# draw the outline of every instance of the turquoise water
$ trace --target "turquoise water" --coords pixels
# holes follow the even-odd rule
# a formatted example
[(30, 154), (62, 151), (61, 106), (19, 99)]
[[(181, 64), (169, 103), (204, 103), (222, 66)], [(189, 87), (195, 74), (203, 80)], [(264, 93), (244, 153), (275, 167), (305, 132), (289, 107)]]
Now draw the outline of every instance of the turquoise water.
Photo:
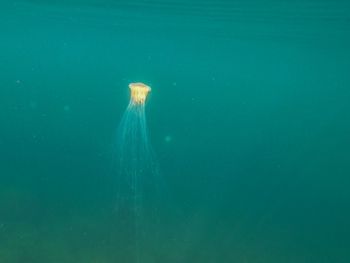
[(0, 3), (0, 233), (0, 263), (85, 263), (134, 262), (124, 255), (134, 253), (123, 238), (115, 208), (115, 177), (111, 164), (114, 160), (113, 146), (116, 139), (116, 130), (129, 101), (128, 84), (138, 80), (153, 87), (146, 107), (149, 136), (160, 167), (160, 177), (149, 182), (161, 187), (154, 223), (143, 221), (139, 230), (146, 235), (147, 242), (141, 242), (142, 257), (139, 262), (330, 262), (350, 262), (349, 242), (350, 228), (350, 119), (350, 2), (342, 1), (206, 1), (40, 1), (4, 1)]

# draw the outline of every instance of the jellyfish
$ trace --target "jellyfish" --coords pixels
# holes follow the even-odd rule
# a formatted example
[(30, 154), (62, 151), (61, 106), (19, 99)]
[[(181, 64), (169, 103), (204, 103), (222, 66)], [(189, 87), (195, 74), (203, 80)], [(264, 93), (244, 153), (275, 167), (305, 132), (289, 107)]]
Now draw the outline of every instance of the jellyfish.
[(120, 123), (118, 130), (117, 146), (118, 162), (118, 172), (120, 177), (118, 193), (120, 193), (131, 190), (132, 196), (129, 191), (127, 198), (135, 198), (138, 191), (140, 176), (141, 174), (145, 173), (152, 163), (153, 156), (148, 137), (145, 112), (145, 103), (151, 88), (143, 83), (129, 83), (130, 93), (130, 100)]
[[(118, 130), (117, 145), (117, 176), (117, 203), (116, 208), (119, 225), (125, 237), (123, 244), (130, 249), (128, 258), (124, 258), (123, 261), (139, 262), (142, 252), (141, 248), (144, 243), (144, 232), (147, 212), (151, 211), (146, 207), (152, 207), (150, 200), (155, 189), (158, 172), (158, 167), (148, 136), (146, 121), (145, 108), (147, 97), (151, 89), (148, 85), (141, 83), (129, 83), (130, 95), (130, 100), (121, 120)], [(133, 258), (129, 258), (131, 254)]]
[(130, 93), (130, 100), (120, 123), (118, 130), (117, 146), (118, 162), (118, 172), (119, 176), (118, 185), (118, 199), (132, 199), (138, 207), (141, 201), (136, 199), (141, 197), (140, 187), (142, 176), (146, 173), (153, 172), (150, 170), (154, 161), (153, 154), (148, 137), (145, 112), (145, 103), (151, 88), (143, 83), (129, 83)]

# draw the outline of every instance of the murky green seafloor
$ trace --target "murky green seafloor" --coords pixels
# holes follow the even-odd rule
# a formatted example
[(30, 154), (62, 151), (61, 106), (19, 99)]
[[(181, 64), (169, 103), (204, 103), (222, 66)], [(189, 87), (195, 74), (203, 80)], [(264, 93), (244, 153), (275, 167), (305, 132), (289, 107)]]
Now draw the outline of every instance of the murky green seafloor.
[(147, 242), (140, 242), (140, 263), (156, 262), (167, 263), (205, 263), (210, 262), (275, 263), (345, 263), (350, 262), (350, 45), (350, 1), (184, 1), (140, 1), (84, 0), (70, 1), (23, 1), (0, 1), (0, 263), (91, 263), (134, 262), (124, 255), (133, 252), (121, 233), (115, 206), (115, 176), (112, 167), (117, 128), (129, 99), (128, 83), (138, 81), (145, 82), (153, 88), (146, 109), (150, 139), (160, 167), (160, 177), (150, 179), (148, 183), (160, 186), (158, 208), (154, 209), (156, 222), (143, 222), (139, 230), (146, 235)]

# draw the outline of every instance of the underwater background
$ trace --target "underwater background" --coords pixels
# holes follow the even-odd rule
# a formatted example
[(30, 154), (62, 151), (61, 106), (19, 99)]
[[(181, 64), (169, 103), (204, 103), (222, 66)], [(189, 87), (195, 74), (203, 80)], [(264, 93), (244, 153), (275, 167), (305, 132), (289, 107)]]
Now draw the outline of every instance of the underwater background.
[(126, 244), (120, 239), (114, 208), (115, 202), (113, 190), (114, 174), (110, 170), (117, 128), (129, 101), (128, 83), (141, 81), (153, 87), (146, 108), (149, 136), (160, 167), (161, 182), (149, 182), (161, 185), (159, 219), (156, 238), (149, 236), (147, 244), (141, 244), (150, 255), (139, 262), (317, 262), (350, 263), (350, 1), (222, 1), (99, 0), (26, 1), (0, 1), (0, 263), (98, 263), (125, 262), (119, 252)]

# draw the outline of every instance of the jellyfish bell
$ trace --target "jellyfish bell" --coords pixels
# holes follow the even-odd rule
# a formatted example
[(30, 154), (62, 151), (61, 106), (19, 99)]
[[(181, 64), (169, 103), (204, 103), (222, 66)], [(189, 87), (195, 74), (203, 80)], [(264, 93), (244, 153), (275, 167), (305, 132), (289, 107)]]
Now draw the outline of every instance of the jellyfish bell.
[(151, 88), (147, 85), (143, 83), (139, 82), (135, 83), (131, 83), (130, 82), (129, 87), (131, 91), (131, 99), (133, 103), (138, 104), (144, 104), (146, 100), (148, 94), (151, 90)]

